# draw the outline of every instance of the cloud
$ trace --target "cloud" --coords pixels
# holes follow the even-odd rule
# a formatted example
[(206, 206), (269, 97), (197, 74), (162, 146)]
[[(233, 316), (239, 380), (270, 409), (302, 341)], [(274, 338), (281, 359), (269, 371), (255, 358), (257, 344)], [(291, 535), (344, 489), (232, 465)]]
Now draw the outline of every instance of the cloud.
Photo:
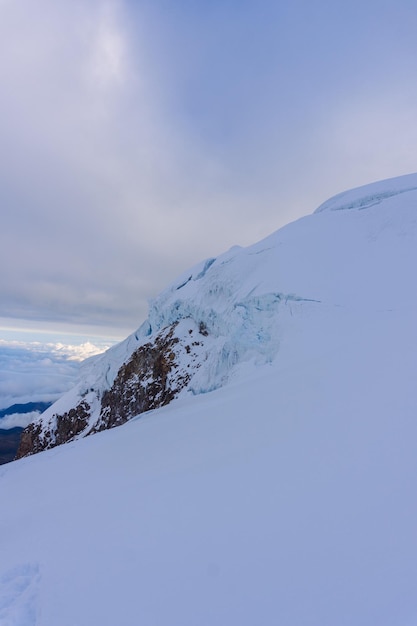
[(29, 413), (19, 414), (17, 413), (8, 415), (0, 419), (0, 429), (6, 430), (18, 427), (24, 428), (37, 418), (41, 413), (34, 411)]
[[(41, 0), (36, 6), (24, 0), (18, 4), (5, 4), (0, 9), (0, 71), (4, 95), (0, 107), (1, 164), (0, 201), (6, 209), (0, 237), (0, 247), (10, 270), (2, 274), (0, 285), (5, 316), (102, 324), (116, 318), (119, 326), (139, 325), (146, 313), (146, 299), (161, 285), (161, 268), (168, 265), (180, 268), (199, 249), (202, 233), (194, 232), (196, 224), (194, 213), (202, 188), (210, 189), (210, 165), (194, 146), (190, 146), (174, 131), (158, 101), (158, 89), (153, 83), (150, 70), (137, 58), (145, 55), (140, 42), (131, 43), (123, 4), (114, 2), (68, 3)], [(207, 209), (207, 231), (213, 231), (212, 217)]]
[(41, 401), (54, 401), (74, 385), (78, 375), (79, 363), (86, 358), (103, 352), (109, 345), (95, 345), (89, 342), (78, 344), (48, 343), (0, 340), (0, 408), (6, 408), (14, 404)]

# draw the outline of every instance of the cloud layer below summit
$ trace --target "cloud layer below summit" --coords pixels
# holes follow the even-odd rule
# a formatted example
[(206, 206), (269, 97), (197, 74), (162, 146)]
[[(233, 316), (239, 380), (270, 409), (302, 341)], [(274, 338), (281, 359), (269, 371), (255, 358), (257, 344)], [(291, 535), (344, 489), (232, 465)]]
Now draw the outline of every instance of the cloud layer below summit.
[[(50, 341), (44, 342), (36, 341), (14, 341), (0, 340), (0, 409), (9, 407), (15, 404), (23, 404), (29, 402), (52, 402), (73, 386), (78, 375), (79, 363), (86, 358), (100, 353), (110, 345), (99, 341), (94, 344), (88, 342), (70, 344)], [(27, 419), (26, 417), (12, 415), (0, 419), (0, 428), (7, 428), (23, 424)]]

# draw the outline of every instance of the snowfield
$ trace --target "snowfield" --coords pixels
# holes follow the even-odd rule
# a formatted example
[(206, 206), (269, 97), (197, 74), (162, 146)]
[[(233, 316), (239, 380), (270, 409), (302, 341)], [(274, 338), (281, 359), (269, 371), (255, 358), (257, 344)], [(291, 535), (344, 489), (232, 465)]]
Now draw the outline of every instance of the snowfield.
[[(417, 623), (417, 296), (415, 272), (417, 265), (417, 174), (346, 192), (324, 204), (316, 213), (291, 224), (250, 248), (237, 248), (186, 273), (152, 302), (142, 333), (162, 328), (175, 318), (203, 320), (208, 330), (207, 357), (188, 388), (168, 406), (141, 415), (124, 425), (0, 467), (0, 626), (411, 626)], [(132, 337), (85, 366), (90, 382), (98, 380), (104, 371), (114, 375)]]

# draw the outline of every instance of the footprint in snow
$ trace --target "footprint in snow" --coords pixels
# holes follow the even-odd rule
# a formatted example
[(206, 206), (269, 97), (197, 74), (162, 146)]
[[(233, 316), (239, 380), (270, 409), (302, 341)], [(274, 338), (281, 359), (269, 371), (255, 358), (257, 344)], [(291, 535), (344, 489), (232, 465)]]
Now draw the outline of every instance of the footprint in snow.
[(10, 570), (0, 577), (0, 622), (1, 626), (36, 626), (37, 620), (37, 592), (40, 575), (38, 564), (25, 564), (16, 567)]

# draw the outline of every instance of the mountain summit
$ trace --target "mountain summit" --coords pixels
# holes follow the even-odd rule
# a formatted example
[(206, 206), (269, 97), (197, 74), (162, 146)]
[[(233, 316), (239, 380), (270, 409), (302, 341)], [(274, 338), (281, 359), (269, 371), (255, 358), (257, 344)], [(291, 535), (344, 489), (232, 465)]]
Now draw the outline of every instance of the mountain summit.
[[(13, 626), (138, 626), (280, 626), (407, 626), (417, 623), (417, 451), (417, 298), (415, 272), (417, 265), (417, 174), (371, 185), (335, 197), (313, 214), (294, 222), (252, 247), (235, 248), (188, 271), (151, 302), (148, 318), (138, 331), (116, 347), (86, 363), (79, 384), (25, 431), (27, 458), (0, 467), (1, 532), (0, 537), (0, 624)], [(104, 430), (127, 420), (121, 427)]]
[(379, 182), (340, 194), (321, 205), (314, 214), (289, 225), (249, 248), (235, 247), (219, 257), (208, 259), (186, 272), (150, 303), (149, 317), (136, 332), (104, 354), (90, 359), (84, 365), (78, 385), (23, 431), (18, 458), (122, 424), (138, 414), (167, 404), (180, 395), (205, 393), (222, 386), (232, 379), (245, 363), (264, 365), (274, 361), (283, 362), (282, 344), (288, 342), (290, 329), (302, 328), (304, 318), (324, 315), (334, 322), (351, 313), (388, 310), (388, 301), (403, 301), (409, 292), (409, 272), (414, 257), (417, 174)]

